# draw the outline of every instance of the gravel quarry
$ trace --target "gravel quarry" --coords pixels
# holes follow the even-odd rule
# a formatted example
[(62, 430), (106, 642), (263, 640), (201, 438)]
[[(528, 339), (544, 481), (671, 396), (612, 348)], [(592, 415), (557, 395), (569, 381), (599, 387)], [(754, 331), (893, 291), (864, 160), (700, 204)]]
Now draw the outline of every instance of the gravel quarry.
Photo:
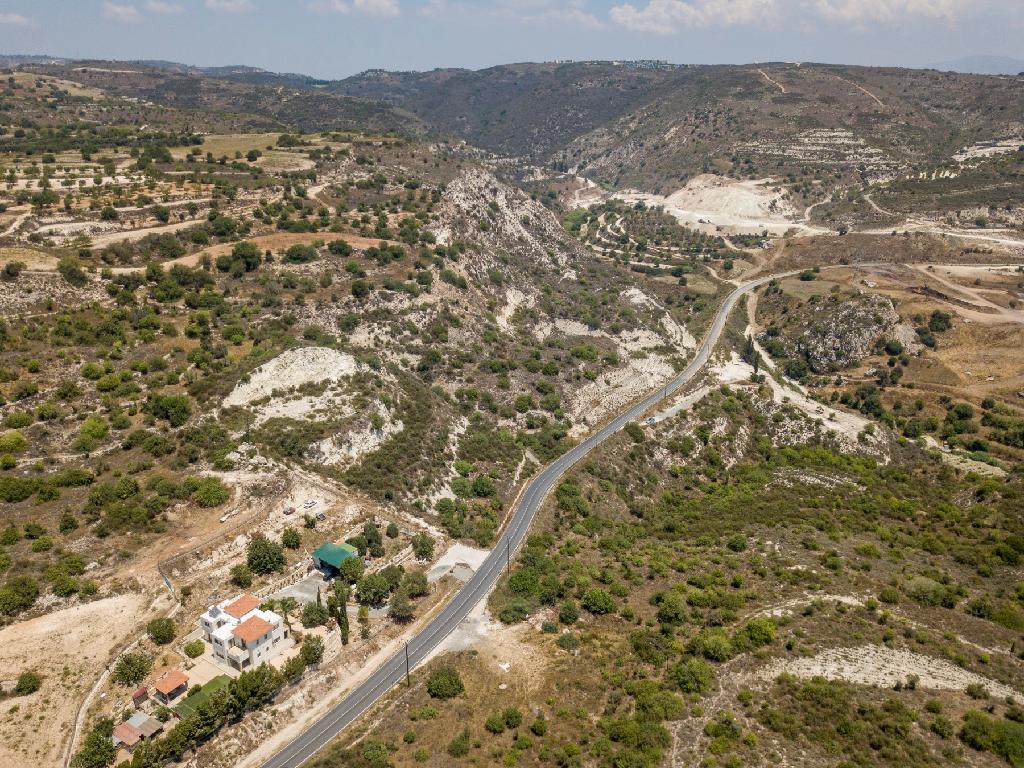
[(756, 234), (764, 232), (778, 236), (794, 229), (804, 233), (821, 233), (825, 230), (796, 221), (796, 212), (788, 201), (782, 187), (773, 179), (751, 180), (741, 181), (711, 174), (702, 174), (691, 179), (685, 187), (667, 196), (628, 190), (616, 193), (614, 197), (628, 203), (642, 202), (648, 206), (661, 207), (685, 226), (707, 232), (713, 233), (719, 229), (731, 234)]

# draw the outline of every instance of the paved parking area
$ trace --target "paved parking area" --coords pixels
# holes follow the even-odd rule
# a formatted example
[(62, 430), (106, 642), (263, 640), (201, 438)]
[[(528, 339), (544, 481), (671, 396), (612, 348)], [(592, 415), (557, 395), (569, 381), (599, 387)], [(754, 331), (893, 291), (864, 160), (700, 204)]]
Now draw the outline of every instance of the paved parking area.
[(270, 598), (277, 599), (291, 597), (295, 599), (301, 604), (311, 602), (315, 602), (318, 589), (325, 585), (326, 581), (321, 573), (314, 571), (302, 579), (272, 594)]

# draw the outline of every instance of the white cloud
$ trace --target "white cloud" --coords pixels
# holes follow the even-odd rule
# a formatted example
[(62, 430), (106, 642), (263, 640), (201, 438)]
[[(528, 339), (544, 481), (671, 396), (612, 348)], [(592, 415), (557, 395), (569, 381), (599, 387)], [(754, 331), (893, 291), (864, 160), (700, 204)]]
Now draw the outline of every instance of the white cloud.
[(29, 26), (31, 23), (29, 19), (21, 14), (13, 13), (0, 13), (0, 25), (17, 26)]
[(914, 18), (952, 19), (981, 4), (986, 0), (647, 0), (647, 2), (628, 2), (612, 7), (608, 13), (612, 21), (630, 30), (662, 34), (671, 34), (686, 28), (722, 27), (766, 23), (774, 20), (789, 19), (807, 22), (822, 21), (862, 25), (868, 22), (894, 22)]
[(182, 6), (175, 3), (167, 2), (160, 0), (149, 0), (146, 5), (147, 10), (153, 13), (167, 15), (181, 13), (184, 9)]
[(216, 11), (235, 13), (251, 10), (253, 6), (251, 0), (205, 0), (206, 8)]
[(642, 9), (630, 3), (612, 7), (609, 14), (613, 21), (631, 30), (661, 34), (671, 34), (682, 28), (742, 25), (763, 22), (775, 18), (777, 11), (777, 0), (650, 0)]
[(102, 10), (103, 16), (110, 20), (122, 23), (138, 23), (141, 19), (141, 15), (138, 10), (134, 5), (123, 5), (108, 1), (103, 3)]
[(318, 12), (331, 12), (346, 15), (361, 15), (374, 17), (391, 18), (399, 16), (401, 11), (398, 0), (323, 0), (309, 4), (309, 9)]
[(807, 5), (826, 19), (861, 23), (869, 21), (891, 21), (913, 16), (920, 16), (934, 18), (953, 18), (973, 6), (977, 6), (976, 0), (812, 0)]

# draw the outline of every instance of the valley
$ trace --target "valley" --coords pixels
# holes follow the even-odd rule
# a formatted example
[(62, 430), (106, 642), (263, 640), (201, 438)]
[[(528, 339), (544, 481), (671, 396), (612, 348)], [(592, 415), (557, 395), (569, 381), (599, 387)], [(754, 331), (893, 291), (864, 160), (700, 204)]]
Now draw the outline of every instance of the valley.
[(19, 63), (0, 79), (0, 761), (85, 768), (479, 765), (637, 766), (1014, 765), (1024, 716), (1024, 515), (1024, 251), (1020, 79), (833, 65), (635, 68), (592, 62), (363, 75), (331, 82), (243, 69), (218, 72), (119, 62)]

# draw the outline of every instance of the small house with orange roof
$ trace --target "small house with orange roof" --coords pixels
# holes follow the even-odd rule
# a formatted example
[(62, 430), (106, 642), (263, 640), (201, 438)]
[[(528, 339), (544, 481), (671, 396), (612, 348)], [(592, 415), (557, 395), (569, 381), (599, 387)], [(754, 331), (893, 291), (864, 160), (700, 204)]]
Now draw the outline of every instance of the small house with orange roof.
[(157, 679), (153, 686), (154, 691), (157, 699), (166, 705), (186, 692), (189, 678), (185, 673), (176, 669), (167, 672)]

